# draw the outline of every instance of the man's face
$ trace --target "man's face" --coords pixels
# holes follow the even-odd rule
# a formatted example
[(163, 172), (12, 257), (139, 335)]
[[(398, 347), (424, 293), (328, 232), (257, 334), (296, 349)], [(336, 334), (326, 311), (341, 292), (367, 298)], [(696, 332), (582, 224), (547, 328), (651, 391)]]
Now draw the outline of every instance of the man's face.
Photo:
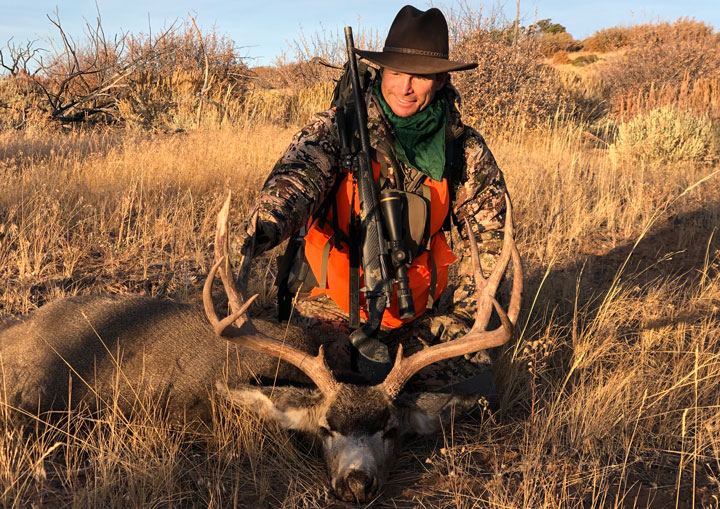
[(432, 100), (436, 92), (444, 85), (447, 73), (421, 75), (404, 73), (385, 68), (382, 73), (381, 90), (384, 98), (394, 113), (400, 117), (408, 117), (424, 109)]

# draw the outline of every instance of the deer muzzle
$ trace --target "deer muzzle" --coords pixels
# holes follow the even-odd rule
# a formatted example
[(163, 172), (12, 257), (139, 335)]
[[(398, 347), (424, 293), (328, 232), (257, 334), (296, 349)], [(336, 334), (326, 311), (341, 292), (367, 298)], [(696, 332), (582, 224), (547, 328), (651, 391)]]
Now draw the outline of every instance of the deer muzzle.
[(379, 485), (377, 476), (373, 474), (360, 470), (352, 470), (337, 481), (334, 489), (337, 497), (344, 501), (351, 502), (365, 502), (374, 497), (377, 493)]

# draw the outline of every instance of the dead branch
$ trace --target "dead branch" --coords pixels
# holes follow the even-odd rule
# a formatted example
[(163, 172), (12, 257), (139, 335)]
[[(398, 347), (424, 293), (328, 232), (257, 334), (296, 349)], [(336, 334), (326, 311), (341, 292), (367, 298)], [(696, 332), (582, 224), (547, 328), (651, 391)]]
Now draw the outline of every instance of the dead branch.
[[(27, 76), (31, 76), (37, 73), (41, 67), (41, 62), (40, 53), (47, 50), (33, 47), (37, 41), (27, 41), (23, 44), (17, 44), (13, 43), (11, 38), (3, 49), (0, 49), (0, 66), (9, 72), (10, 76), (14, 77), (23, 75)], [(29, 69), (33, 63), (37, 64), (33, 70)]]

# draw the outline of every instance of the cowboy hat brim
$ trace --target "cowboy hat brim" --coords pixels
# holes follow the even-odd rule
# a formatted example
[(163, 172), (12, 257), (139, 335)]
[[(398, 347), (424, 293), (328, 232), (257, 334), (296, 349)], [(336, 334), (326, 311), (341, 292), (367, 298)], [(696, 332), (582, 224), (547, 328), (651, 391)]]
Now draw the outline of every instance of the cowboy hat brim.
[(382, 67), (409, 74), (432, 74), (446, 72), (469, 70), (477, 67), (478, 63), (465, 63), (452, 61), (445, 58), (441, 58), (423, 55), (407, 52), (374, 52), (355, 49), (355, 53), (361, 57), (369, 61)]

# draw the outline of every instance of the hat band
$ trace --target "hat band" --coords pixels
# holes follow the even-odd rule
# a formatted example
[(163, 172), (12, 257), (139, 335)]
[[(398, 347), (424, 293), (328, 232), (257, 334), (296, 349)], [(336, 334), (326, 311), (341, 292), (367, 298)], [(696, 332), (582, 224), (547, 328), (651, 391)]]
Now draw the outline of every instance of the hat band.
[(439, 52), (430, 51), (408, 48), (402, 48), (384, 46), (383, 52), (392, 52), (408, 54), (427, 56), (448, 59), (448, 54)]

